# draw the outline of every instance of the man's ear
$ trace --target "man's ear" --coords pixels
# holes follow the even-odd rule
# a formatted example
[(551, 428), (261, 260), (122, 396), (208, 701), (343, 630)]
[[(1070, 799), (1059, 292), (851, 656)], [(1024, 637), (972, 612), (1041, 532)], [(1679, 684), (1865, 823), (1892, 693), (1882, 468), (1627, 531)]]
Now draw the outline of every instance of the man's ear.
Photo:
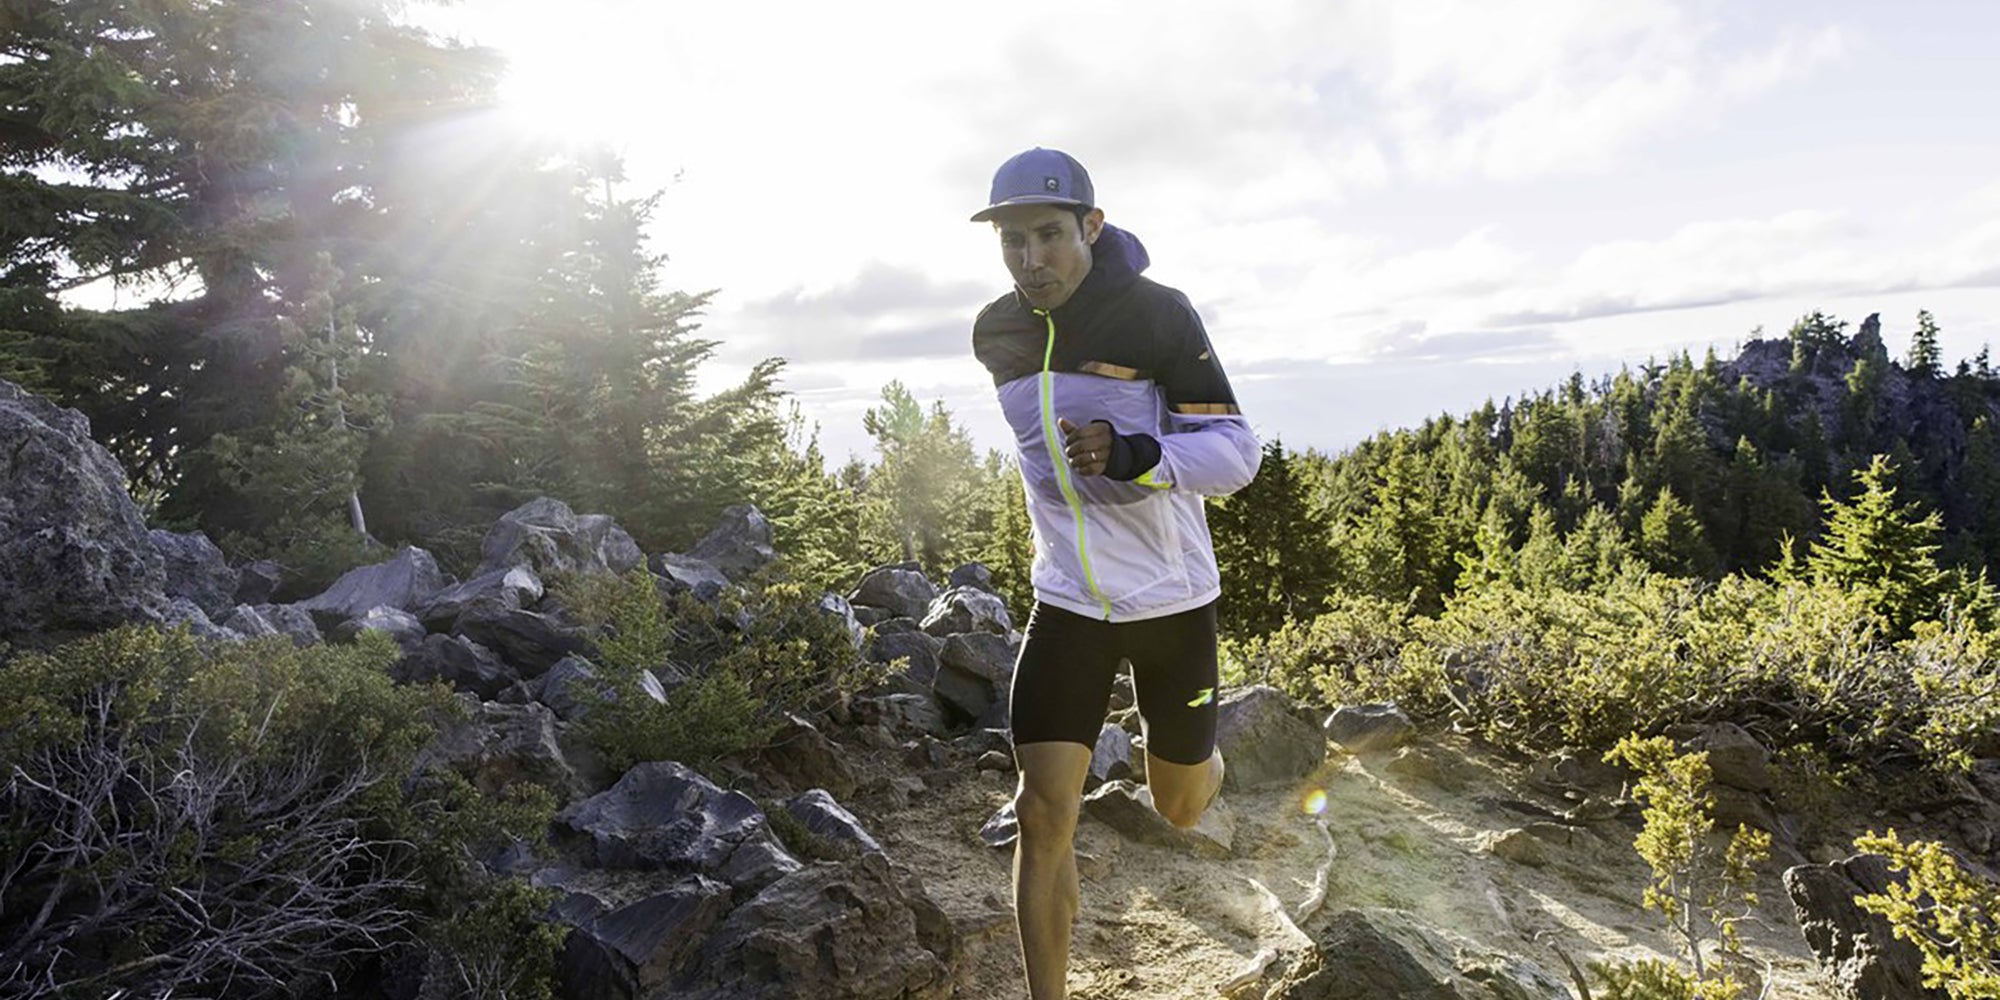
[(1086, 242), (1094, 244), (1100, 233), (1104, 224), (1104, 215), (1101, 209), (1093, 208), (1083, 217), (1083, 235)]

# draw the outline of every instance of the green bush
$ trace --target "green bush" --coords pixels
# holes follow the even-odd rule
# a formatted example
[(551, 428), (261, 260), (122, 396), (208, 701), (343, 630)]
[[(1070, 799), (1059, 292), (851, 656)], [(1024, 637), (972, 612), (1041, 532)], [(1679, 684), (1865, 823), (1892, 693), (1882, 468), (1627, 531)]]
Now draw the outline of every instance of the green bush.
[(1397, 688), (1404, 675), (1398, 657), (1409, 637), (1407, 605), (1367, 595), (1338, 594), (1329, 600), (1329, 610), (1307, 621), (1288, 620), (1271, 633), (1242, 640), (1225, 640), (1223, 651), (1225, 684), (1269, 684), (1306, 703), (1330, 706), (1378, 699), (1408, 700), (1408, 695)]
[(1893, 828), (1885, 835), (1868, 835), (1855, 840), (1855, 849), (1888, 856), (1891, 870), (1906, 873), (1907, 882), (1889, 885), (1885, 893), (1859, 896), (1856, 905), (1889, 921), (1896, 937), (1912, 942), (1923, 955), (1924, 986), (1944, 989), (1953, 1000), (2000, 1000), (2000, 886), (1979, 878), (1961, 867), (1940, 843), (1919, 841), (1903, 842)]
[(1653, 959), (1631, 962), (1593, 962), (1589, 968), (1599, 981), (1603, 1000), (1696, 1000), (1697, 983), (1686, 973), (1671, 963)]
[[(1770, 834), (1739, 826), (1720, 850), (1711, 836), (1715, 829), (1711, 774), (1705, 751), (1678, 755), (1668, 738), (1627, 736), (1605, 756), (1630, 766), (1638, 777), (1633, 795), (1644, 804), (1644, 825), (1633, 846), (1652, 869), (1653, 880), (1643, 894), (1643, 905), (1662, 914), (1690, 967), (1694, 1000), (1732, 1000), (1744, 990), (1725, 962), (1742, 955), (1737, 926), (1755, 908), (1755, 867), (1769, 856)], [(1710, 947), (1719, 954), (1713, 959), (1706, 952)]]
[(1672, 725), (1732, 720), (1769, 735), (1779, 743), (1823, 746), (1829, 754), (1827, 772), (1900, 759), (1942, 769), (1962, 769), (2000, 737), (2000, 633), (1970, 612), (1918, 623), (1902, 640), (1866, 596), (1831, 584), (1727, 577), (1717, 583), (1633, 572), (1594, 592), (1490, 583), (1460, 592), (1437, 617), (1408, 617), (1396, 603), (1351, 595), (1336, 598), (1329, 613), (1225, 648), (1225, 669), (1231, 682), (1265, 682), (1315, 704), (1394, 699), (1419, 718), (1452, 718), (1501, 746), (1535, 754), (1559, 747), (1605, 749), (1626, 734), (1660, 732)]
[(457, 705), (443, 688), (395, 686), (383, 670), (397, 655), (387, 638), (369, 633), (352, 646), (296, 648), (285, 638), (205, 649), (187, 634), (126, 628), (86, 638), (51, 652), (22, 655), (0, 672), (0, 763), (0, 997), (38, 995), (62, 987), (81, 994), (214, 995), (290, 995), (312, 982), (334, 982), (397, 948), (427, 951), (434, 968), (455, 963), (497, 970), (468, 995), (547, 995), (553, 935), (480, 940), (459, 930), (500, 901), (521, 900), (525, 888), (490, 876), (471, 858), (510, 841), (537, 841), (552, 809), (546, 797), (528, 793), (503, 802), (486, 801), (453, 773), (414, 772), (418, 754)]
[[(700, 763), (760, 745), (786, 715), (807, 710), (880, 679), (880, 666), (859, 662), (843, 622), (817, 608), (817, 594), (796, 583), (770, 581), (742, 595), (726, 591), (713, 607), (686, 593), (664, 597), (650, 572), (640, 568), (621, 578), (601, 577), (563, 581), (557, 598), (595, 630), (605, 690), (582, 724), (587, 737), (615, 770), (645, 761), (666, 760)], [(641, 688), (641, 671), (685, 679), (661, 706)]]

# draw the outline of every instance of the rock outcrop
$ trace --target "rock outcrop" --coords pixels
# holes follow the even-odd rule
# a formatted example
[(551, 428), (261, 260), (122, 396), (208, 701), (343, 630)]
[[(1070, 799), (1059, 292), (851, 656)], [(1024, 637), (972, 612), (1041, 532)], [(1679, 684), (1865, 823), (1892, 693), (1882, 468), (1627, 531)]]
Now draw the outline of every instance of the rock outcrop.
[(108, 628), (134, 621), (158, 621), (169, 605), (163, 560), (127, 490), (124, 471), (109, 452), (90, 438), (88, 420), (79, 412), (57, 406), (4, 380), (0, 380), (0, 511), (0, 642)]
[(1225, 780), (1227, 788), (1248, 788), (1300, 779), (1316, 771), (1326, 756), (1326, 739), (1321, 730), (1299, 718), (1291, 700), (1279, 690), (1266, 686), (1254, 686), (1227, 692), (1218, 707), (1217, 744), (1228, 763)]
[(1887, 859), (1879, 855), (1863, 854), (1829, 864), (1802, 865), (1787, 870), (1782, 877), (1802, 932), (1825, 974), (1847, 1000), (1945, 1000), (1945, 992), (1922, 988), (1921, 955), (1913, 944), (1896, 938), (1886, 918), (1861, 910), (1854, 900), (1858, 895), (1882, 893), (1888, 885), (1901, 879), (1889, 870)]
[(515, 567), (527, 567), (543, 579), (553, 574), (622, 574), (643, 564), (644, 556), (633, 539), (606, 514), (577, 515), (565, 502), (544, 496), (504, 514), (486, 534), (481, 546), (482, 561), (475, 576)]
[(1483, 1000), (1570, 1000), (1572, 995), (1566, 983), (1535, 963), (1484, 947), (1455, 933), (1428, 927), (1407, 912), (1387, 909), (1357, 909), (1336, 913), (1316, 936), (1314, 957), (1267, 994), (1275, 1000)]

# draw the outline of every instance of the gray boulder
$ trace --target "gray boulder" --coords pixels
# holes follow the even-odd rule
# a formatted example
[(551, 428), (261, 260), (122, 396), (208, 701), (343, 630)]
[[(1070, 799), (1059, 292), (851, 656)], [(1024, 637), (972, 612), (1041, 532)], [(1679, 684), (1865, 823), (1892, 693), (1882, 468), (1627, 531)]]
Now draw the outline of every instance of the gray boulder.
[(1094, 788), (1107, 782), (1130, 778), (1133, 774), (1133, 739), (1122, 727), (1112, 724), (1105, 724), (1102, 729), (1093, 749), (1086, 780), (1087, 788)]
[(219, 623), (225, 628), (247, 638), (282, 634), (290, 637), (296, 646), (303, 647), (317, 644), (322, 641), (322, 635), (310, 614), (293, 605), (238, 605)]
[(691, 1000), (794, 1000), (801, 997), (852, 1000), (944, 1000), (952, 994), (950, 963), (956, 948), (956, 931), (912, 875), (898, 875), (881, 855), (865, 854), (853, 862), (822, 864), (790, 873), (732, 912), (703, 948), (699, 985), (673, 994)]
[(939, 655), (938, 671), (932, 682), (932, 688), (946, 705), (973, 719), (983, 718), (996, 702), (1004, 700), (1011, 684), (1015, 655), (1004, 637), (990, 633), (979, 632), (954, 635), (947, 639)]
[(445, 587), (445, 580), (434, 559), (427, 551), (411, 546), (403, 549), (387, 561), (350, 570), (325, 591), (293, 605), (311, 614), (322, 629), (330, 629), (349, 619), (359, 617), (379, 606), (405, 611), (420, 608)]
[(1235, 825), (1233, 816), (1222, 801), (1212, 804), (1195, 827), (1185, 830), (1173, 825), (1156, 810), (1150, 788), (1130, 780), (1115, 780), (1104, 784), (1083, 798), (1084, 814), (1111, 827), (1127, 839), (1156, 846), (1184, 848), (1206, 857), (1223, 858), (1230, 854)]
[(892, 731), (941, 736), (950, 731), (950, 723), (940, 702), (933, 692), (927, 689), (919, 692), (895, 691), (855, 699), (852, 710), (855, 721), (861, 725), (881, 725)]
[(644, 556), (632, 538), (607, 515), (579, 515), (561, 501), (544, 497), (529, 502), (502, 516), (488, 532), (481, 544), (482, 561), (476, 575), (518, 566), (529, 568), (542, 578), (559, 573), (588, 574), (622, 574), (644, 563)]
[[(588, 715), (592, 708), (604, 701), (615, 700), (618, 696), (617, 689), (608, 682), (600, 680), (595, 665), (583, 657), (572, 655), (559, 660), (540, 680), (536, 699), (551, 708), (559, 718), (569, 722), (580, 721)], [(651, 670), (641, 670), (639, 677), (640, 690), (644, 696), (661, 705), (667, 702), (667, 689)]]
[(579, 1000), (629, 1000), (666, 991), (692, 972), (703, 942), (728, 914), (731, 904), (731, 887), (700, 875), (689, 875), (662, 891), (618, 907), (588, 891), (572, 891), (554, 907), (554, 918), (571, 929), (558, 962), (558, 995)]
[(218, 624), (247, 640), (280, 634), (275, 626), (254, 608), (248, 605), (238, 605), (221, 618)]
[(278, 564), (271, 560), (255, 560), (236, 567), (238, 583), (233, 595), (233, 603), (239, 605), (255, 605), (269, 603), (282, 582), (282, 571)]
[(997, 594), (990, 569), (983, 564), (975, 561), (963, 564), (951, 570), (948, 576), (947, 587), (952, 588), (969, 588)]
[(424, 638), (417, 649), (408, 653), (397, 666), (396, 678), (406, 683), (427, 683), (441, 680), (456, 690), (474, 693), (482, 700), (495, 700), (521, 679), (489, 649), (471, 640), (458, 636), (431, 634)]
[(417, 617), (432, 631), (448, 631), (463, 613), (475, 607), (485, 607), (504, 611), (533, 607), (545, 593), (543, 582), (533, 571), (524, 567), (507, 567), (478, 575), (466, 581), (446, 587), (434, 595), (417, 613)]
[(671, 871), (706, 874), (719, 878), (742, 891), (758, 891), (802, 866), (780, 846), (763, 812), (745, 794), (721, 789), (691, 769), (674, 762), (648, 762), (633, 767), (612, 788), (562, 811), (556, 818), (557, 827), (580, 838), (588, 861), (597, 867)]
[(409, 612), (386, 606), (377, 606), (336, 626), (329, 634), (335, 642), (351, 642), (364, 631), (380, 631), (391, 637), (406, 654), (414, 652), (422, 646), (428, 634), (421, 622)]
[(1006, 603), (998, 596), (986, 591), (970, 588), (955, 588), (942, 593), (932, 601), (921, 623), (922, 630), (932, 635), (942, 637), (960, 633), (989, 632), (1004, 636), (1011, 632), (1012, 626)]
[(822, 594), (816, 605), (820, 612), (839, 621), (848, 636), (852, 649), (858, 653), (863, 647), (865, 636), (865, 630), (856, 618), (853, 608), (845, 598), (830, 592)]
[(1217, 745), (1227, 759), (1226, 788), (1242, 789), (1297, 780), (1313, 773), (1325, 759), (1326, 738), (1318, 728), (1297, 717), (1291, 700), (1275, 688), (1259, 685), (1232, 691), (1223, 697), (1218, 708)]
[(1393, 997), (1402, 1000), (1571, 1000), (1568, 984), (1534, 962), (1488, 948), (1458, 934), (1429, 927), (1405, 911), (1372, 908), (1340, 911), (1316, 935), (1314, 954), (1292, 971), (1267, 996), (1288, 1000), (1376, 1000)]
[(1706, 752), (1713, 780), (1717, 784), (1749, 792), (1768, 792), (1772, 786), (1769, 750), (1747, 731), (1734, 723), (1718, 722), (1699, 727), (1688, 741), (1686, 749)]
[(167, 605), (164, 564), (127, 489), (124, 472), (108, 451), (91, 439), (87, 420), (77, 411), (58, 406), (0, 379), (0, 513), (0, 641), (50, 633), (97, 630), (137, 621), (157, 620)]
[(1329, 715), (1323, 727), (1328, 738), (1350, 753), (1359, 754), (1391, 750), (1401, 747), (1414, 736), (1415, 727), (1406, 714), (1394, 703), (1375, 703), (1341, 707)]
[(906, 661), (905, 671), (910, 678), (926, 685), (937, 675), (939, 657), (944, 647), (944, 641), (922, 632), (905, 632), (877, 633), (864, 649), (864, 657), (871, 662), (888, 664), (900, 659)]
[(583, 628), (556, 615), (525, 609), (512, 609), (476, 605), (463, 612), (453, 626), (454, 632), (492, 649), (525, 678), (539, 677), (562, 658), (573, 654), (594, 655), (593, 647)]
[(736, 504), (725, 509), (716, 525), (687, 555), (711, 565), (732, 581), (741, 582), (778, 558), (773, 545), (773, 526), (755, 506), (748, 504)]
[(221, 550), (202, 532), (184, 534), (154, 528), (148, 535), (161, 557), (164, 574), (164, 593), (170, 598), (184, 598), (192, 602), (211, 618), (226, 616), (236, 603), (235, 595), (240, 583), (240, 572), (229, 566)]
[(550, 708), (558, 718), (568, 721), (575, 721), (583, 717), (596, 699), (611, 695), (611, 686), (598, 683), (594, 666), (585, 658), (575, 655), (563, 657), (539, 678), (536, 700)]
[(160, 624), (170, 628), (186, 627), (194, 637), (211, 641), (239, 641), (245, 637), (241, 634), (214, 624), (197, 604), (188, 598), (177, 597), (171, 599), (161, 614)]
[(936, 589), (913, 562), (879, 567), (868, 572), (848, 598), (853, 605), (884, 609), (895, 615), (920, 620), (924, 618), (931, 603), (937, 595)]
[(996, 848), (1009, 846), (1017, 840), (1019, 835), (1018, 822), (1014, 801), (1011, 799), (983, 824), (979, 834), (981, 840), (989, 846)]
[(823, 788), (836, 797), (851, 797), (858, 784), (857, 777), (843, 750), (807, 720), (794, 715), (786, 718), (766, 741), (768, 748), (758, 754), (756, 771), (767, 778), (780, 782), (792, 789)]
[(1864, 853), (1830, 864), (1801, 865), (1786, 870), (1783, 880), (1803, 936), (1819, 962), (1821, 970), (1847, 1000), (1903, 1000), (1907, 998), (1945, 1000), (1946, 992), (1922, 988), (1922, 955), (1912, 943), (1896, 938), (1886, 918), (1861, 910), (1854, 900), (1858, 895), (1883, 893), (1891, 883), (1903, 882), (1903, 877), (1892, 873), (1884, 856)]
[(863, 827), (858, 819), (844, 807), (825, 789), (813, 788), (795, 797), (786, 806), (787, 812), (800, 821), (812, 832), (828, 839), (852, 845), (864, 853), (883, 854), (883, 848)]
[(673, 594), (690, 591), (703, 601), (711, 601), (731, 586), (728, 577), (710, 563), (690, 556), (670, 553), (653, 556), (648, 562), (649, 569), (660, 581), (659, 585), (664, 593)]
[(525, 782), (538, 785), (554, 793), (560, 802), (580, 798), (592, 791), (590, 779), (570, 764), (561, 747), (555, 715), (540, 704), (514, 705), (478, 701), (470, 695), (459, 695), (467, 710), (466, 717), (445, 727), (419, 757), (419, 768), (438, 766), (454, 769), (486, 795), (498, 795), (509, 786)]

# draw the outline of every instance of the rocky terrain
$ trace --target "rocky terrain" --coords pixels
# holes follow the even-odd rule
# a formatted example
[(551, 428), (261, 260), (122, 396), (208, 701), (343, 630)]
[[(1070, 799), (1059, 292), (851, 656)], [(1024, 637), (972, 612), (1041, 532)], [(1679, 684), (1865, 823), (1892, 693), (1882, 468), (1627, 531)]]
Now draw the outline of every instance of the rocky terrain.
[[(572, 928), (561, 962), (561, 993), (575, 997), (1015, 998), (1021, 995), (1008, 892), (1012, 774), (1004, 703), (1019, 635), (983, 569), (972, 563), (935, 582), (910, 565), (881, 567), (816, 607), (845, 624), (856, 657), (891, 665), (888, 681), (788, 723), (764, 749), (702, 766), (653, 760), (616, 775), (577, 736), (595, 678), (591, 632), (546, 589), (551, 576), (652, 572), (662, 594), (689, 593), (712, 604), (777, 558), (768, 522), (751, 506), (735, 507), (688, 552), (645, 554), (616, 523), (545, 497), (494, 523), (475, 573), (452, 580), (423, 549), (392, 551), (306, 600), (276, 604), (277, 566), (230, 563), (206, 537), (148, 529), (82, 418), (0, 382), (0, 641), (31, 647), (130, 621), (185, 627), (217, 643), (282, 633), (300, 644), (349, 641), (365, 629), (386, 632), (400, 645), (399, 679), (449, 683), (471, 711), (427, 752), (427, 766), (456, 768), (486, 792), (533, 781), (560, 798), (548, 857), (514, 854), (490, 862), (560, 894), (551, 918)], [(1638, 905), (1648, 871), (1631, 847), (1641, 821), (1621, 771), (1590, 758), (1511, 759), (1452, 731), (1420, 731), (1391, 706), (1299, 706), (1271, 688), (1237, 688), (1222, 700), (1221, 745), (1231, 764), (1222, 803), (1194, 832), (1175, 831), (1151, 811), (1142, 786), (1143, 745), (1128, 689), (1120, 688), (1097, 748), (1078, 847), (1084, 887), (1071, 982), (1082, 998), (1566, 998), (1580, 995), (1575, 967), (1593, 960), (1673, 956), (1663, 921)], [(1733, 726), (1673, 734), (1711, 753), (1721, 820), (1769, 829), (1776, 843), (1745, 943), (1769, 997), (1918, 997), (1914, 952), (1852, 906), (1852, 897), (1889, 877), (1877, 859), (1847, 856), (1853, 834), (1889, 826), (1954, 844), (1969, 861), (1993, 864), (2000, 844), (2000, 761), (1983, 761), (1970, 777), (1800, 816), (1774, 785), (1769, 746)], [(663, 663), (645, 690), (666, 702), (680, 679)]]

